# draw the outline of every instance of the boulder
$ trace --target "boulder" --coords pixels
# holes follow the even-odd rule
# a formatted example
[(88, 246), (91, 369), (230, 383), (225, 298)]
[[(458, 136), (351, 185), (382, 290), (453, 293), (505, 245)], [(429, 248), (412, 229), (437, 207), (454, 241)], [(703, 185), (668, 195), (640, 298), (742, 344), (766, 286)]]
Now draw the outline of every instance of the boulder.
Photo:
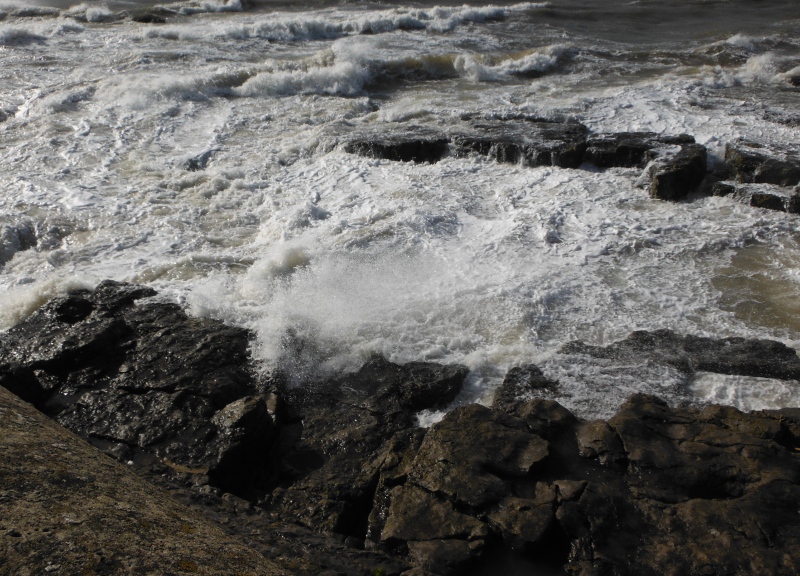
[(73, 431), (118, 457), (147, 466), (156, 463), (176, 470), (209, 477), (226, 490), (242, 493), (265, 482), (272, 472), (269, 455), (274, 440), (271, 419), (260, 396), (263, 392), (248, 366), (249, 332), (211, 320), (190, 318), (176, 305), (154, 301), (135, 303), (156, 293), (144, 287), (105, 281), (93, 291), (81, 290), (52, 300), (26, 320), (0, 336), (0, 383)]
[(772, 184), (785, 187), (798, 185), (800, 181), (800, 159), (794, 154), (770, 150), (754, 143), (744, 141), (726, 145), (725, 159), (739, 182)]
[(656, 160), (653, 170), (652, 182), (650, 186), (650, 195), (654, 198), (673, 201), (681, 200), (699, 188), (706, 176), (707, 164), (707, 152), (705, 147), (699, 144), (684, 144), (676, 154)]
[(266, 508), (280, 516), (290, 516), (319, 529), (359, 539), (363, 544), (369, 527), (369, 518), (379, 483), (381, 466), (388, 467), (395, 458), (402, 458), (403, 432), (416, 427), (416, 412), (427, 409), (440, 409), (452, 402), (462, 388), (469, 369), (462, 366), (444, 366), (432, 363), (410, 363), (400, 366), (376, 356), (355, 373), (314, 386), (284, 390), (284, 396), (289, 417), (284, 425), (280, 448), (277, 455), (281, 463), (280, 482), (289, 486), (272, 496)]

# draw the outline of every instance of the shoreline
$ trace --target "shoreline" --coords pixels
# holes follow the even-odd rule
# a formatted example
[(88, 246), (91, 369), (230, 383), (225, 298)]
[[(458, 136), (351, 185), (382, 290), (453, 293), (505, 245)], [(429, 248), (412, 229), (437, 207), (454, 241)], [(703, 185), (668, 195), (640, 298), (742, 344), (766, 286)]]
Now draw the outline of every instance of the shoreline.
[[(556, 574), (714, 573), (795, 574), (800, 562), (794, 553), (800, 540), (800, 518), (793, 505), (800, 496), (800, 408), (743, 413), (731, 407), (680, 408), (644, 394), (633, 395), (610, 420), (581, 420), (555, 402), (536, 397), (556, 385), (532, 365), (510, 371), (491, 408), (473, 404), (454, 409), (428, 429), (416, 426), (418, 411), (444, 408), (458, 395), (468, 372), (465, 367), (418, 362), (400, 366), (376, 356), (357, 371), (313, 388), (290, 388), (278, 380), (259, 379), (248, 365), (246, 331), (187, 316), (176, 305), (136, 301), (153, 293), (147, 288), (105, 281), (97, 289), (55, 299), (0, 339), (0, 384), (20, 394), (139, 476), (173, 496), (258, 557), (274, 563), (253, 573), (426, 575), (477, 575), (501, 568), (509, 572), (537, 569)], [(800, 360), (794, 351), (772, 341), (694, 339), (665, 332), (639, 333), (606, 348), (584, 347), (583, 353), (646, 362), (691, 363), (722, 372), (796, 378)], [(24, 439), (6, 476), (19, 484), (0, 504), (25, 510), (27, 498), (46, 511), (59, 492), (42, 498), (36, 483), (68, 490), (81, 485), (75, 498), (90, 497), (94, 479), (60, 486), (37, 476), (36, 470), (56, 470), (54, 453), (26, 452)], [(31, 519), (24, 530), (12, 525), (18, 512), (7, 513), (0, 566), (64, 565), (68, 561), (32, 554), (24, 545), (44, 536)], [(138, 562), (153, 549), (136, 546), (115, 552), (116, 562)], [(60, 522), (58, 529), (68, 544), (93, 524)], [(4, 402), (21, 412), (21, 404), (4, 394)], [(71, 479), (100, 477), (68, 470)], [(149, 573), (143, 568), (131, 568), (128, 573)]]

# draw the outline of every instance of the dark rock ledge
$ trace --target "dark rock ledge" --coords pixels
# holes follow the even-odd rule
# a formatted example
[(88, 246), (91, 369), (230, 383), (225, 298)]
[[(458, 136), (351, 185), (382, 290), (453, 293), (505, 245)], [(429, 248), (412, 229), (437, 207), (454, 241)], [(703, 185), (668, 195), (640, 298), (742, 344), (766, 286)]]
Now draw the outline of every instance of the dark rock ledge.
[[(432, 576), (502, 574), (638, 575), (729, 574), (796, 575), (800, 570), (800, 408), (746, 414), (724, 406), (672, 408), (654, 396), (633, 395), (610, 420), (584, 421), (536, 393), (558, 386), (532, 365), (511, 370), (491, 409), (477, 404), (455, 409), (429, 430), (414, 426), (417, 411), (447, 406), (461, 390), (467, 369), (421, 362), (400, 366), (375, 357), (356, 372), (316, 386), (290, 388), (279, 378), (261, 379), (249, 368), (247, 332), (212, 321), (188, 318), (177, 306), (141, 299), (154, 293), (146, 288), (106, 282), (96, 288), (54, 300), (0, 338), (0, 383), (169, 493), (192, 513), (201, 538), (211, 538), (211, 530), (223, 530), (244, 559), (253, 551), (272, 564), (247, 569), (259, 573)], [(0, 573), (13, 573), (28, 561), (38, 572), (63, 561), (43, 543), (51, 534), (76, 555), (97, 524), (58, 522), (58, 529), (24, 520), (35, 507), (60, 519), (60, 491), (72, 486), (72, 504), (84, 494), (88, 511), (102, 485), (91, 467), (119, 465), (89, 452), (76, 452), (67, 460), (40, 442), (25, 439), (26, 447), (13, 446), (13, 463), (0, 469)], [(639, 333), (604, 349), (573, 342), (565, 351), (602, 357), (656, 359), (685, 369), (797, 379), (800, 363), (794, 351), (772, 341), (698, 338), (663, 332)], [(95, 556), (94, 574), (143, 573), (149, 543), (123, 549), (109, 545)], [(3, 455), (12, 453), (7, 431), (12, 420), (17, 434), (47, 426), (15, 415), (26, 408), (2, 395)], [(162, 573), (218, 573), (209, 561), (164, 566)], [(154, 513), (186, 515), (174, 504), (154, 502)], [(136, 544), (145, 534), (134, 526), (130, 536)], [(119, 486), (128, 493), (131, 479)]]
[(341, 142), (345, 152), (395, 161), (413, 161), (419, 163), (435, 163), (448, 156), (462, 157), (472, 154), (488, 157), (498, 162), (518, 164), (525, 167), (548, 166), (573, 169), (589, 163), (600, 169), (617, 168), (637, 168), (645, 170), (641, 178), (653, 198), (671, 201), (682, 200), (694, 194), (728, 196), (755, 207), (800, 214), (800, 158), (793, 152), (770, 150), (756, 143), (743, 141), (728, 143), (724, 157), (710, 165), (707, 150), (688, 134), (666, 135), (647, 132), (592, 133), (578, 122), (531, 119), (484, 120), (469, 118), (447, 131), (415, 126), (399, 128), (383, 125), (359, 128), (344, 123), (336, 125), (330, 137)]

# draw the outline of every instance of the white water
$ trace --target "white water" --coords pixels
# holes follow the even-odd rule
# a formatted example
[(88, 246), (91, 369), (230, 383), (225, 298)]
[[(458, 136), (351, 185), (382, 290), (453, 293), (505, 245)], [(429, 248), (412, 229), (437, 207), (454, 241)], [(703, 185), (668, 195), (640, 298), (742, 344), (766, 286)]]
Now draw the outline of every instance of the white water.
[[(15, 17), (19, 4), (1, 6), (10, 15), (0, 23), (0, 143), (0, 291), (0, 326), (8, 328), (54, 294), (109, 278), (147, 283), (192, 311), (251, 328), (258, 334), (252, 350), (264, 369), (289, 368), (298, 383), (337, 371), (353, 369), (376, 351), (395, 361), (424, 360), (465, 363), (473, 370), (465, 400), (490, 401), (490, 392), (511, 366), (534, 362), (562, 383), (559, 401), (587, 416), (607, 415), (634, 390), (654, 392), (675, 400), (722, 401), (744, 408), (774, 407), (797, 400), (793, 385), (755, 387), (724, 379), (690, 383), (646, 366), (623, 369), (556, 354), (559, 345), (576, 338), (604, 345), (638, 329), (670, 328), (684, 333), (775, 338), (795, 346), (800, 340), (791, 297), (798, 287), (797, 239), (800, 227), (796, 216), (754, 209), (721, 197), (676, 204), (653, 201), (636, 185), (638, 170), (526, 168), (475, 158), (448, 158), (432, 166), (382, 161), (346, 154), (338, 143), (342, 125), (388, 130), (408, 124), (446, 128), (464, 115), (572, 117), (596, 132), (638, 130), (693, 134), (718, 160), (726, 143), (742, 137), (787, 150), (797, 147), (797, 128), (771, 118), (792, 115), (798, 94), (788, 81), (796, 74), (800, 47), (791, 34), (733, 34), (639, 48), (564, 30), (544, 18), (550, 8), (540, 4), (470, 7), (370, 7), (359, 5), (280, 12), (246, 12), (238, 2), (189, 2), (169, 6), (177, 13), (163, 26), (120, 20), (108, 5), (89, 2), (54, 15)], [(780, 265), (758, 267), (742, 255), (756, 249)], [(184, 162), (204, 155), (207, 169), (189, 173)]]

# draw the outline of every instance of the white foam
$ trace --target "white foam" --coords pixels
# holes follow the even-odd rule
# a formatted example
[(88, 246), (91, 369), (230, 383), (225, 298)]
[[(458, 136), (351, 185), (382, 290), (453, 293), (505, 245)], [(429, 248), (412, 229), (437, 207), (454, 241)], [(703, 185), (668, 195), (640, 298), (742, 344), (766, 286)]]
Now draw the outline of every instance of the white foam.
[(712, 403), (729, 405), (745, 412), (782, 407), (800, 407), (800, 382), (765, 378), (716, 374), (712, 373), (698, 373), (690, 385), (690, 389), (700, 403)]
[[(560, 39), (551, 26), (520, 28), (522, 12), (541, 5), (507, 7), (371, 8), (360, 4), (300, 12), (224, 12), (172, 19), (167, 26), (142, 26), (127, 20), (81, 26), (66, 18), (21, 20), (0, 24), (0, 33), (21, 29), (22, 42), (4, 48), (2, 110), (12, 113), (0, 126), (4, 144), (0, 167), (2, 222), (34, 222), (39, 242), (35, 248), (10, 250), (0, 273), (0, 319), (7, 327), (61, 287), (56, 278), (79, 277), (85, 285), (107, 278), (145, 282), (198, 313), (254, 329), (254, 352), (263, 369), (290, 368), (298, 381), (356, 367), (375, 351), (396, 361), (427, 360), (464, 363), (472, 369), (468, 399), (487, 398), (509, 367), (534, 361), (561, 382), (559, 400), (588, 416), (611, 413), (628, 392), (647, 390), (680, 400), (680, 376), (650, 366), (617, 368), (553, 354), (564, 341), (579, 338), (601, 345), (624, 337), (633, 329), (669, 328), (692, 334), (771, 337), (797, 343), (800, 327), (740, 314), (726, 301), (764, 289), (720, 286), (719, 276), (749, 245), (764, 248), (763, 258), (797, 249), (788, 239), (800, 233), (796, 216), (756, 210), (723, 197), (676, 204), (655, 201), (633, 185), (639, 170), (529, 169), (476, 157), (448, 158), (430, 166), (349, 156), (336, 146), (336, 128), (392, 133), (400, 122), (446, 130), (465, 117), (515, 118), (573, 116), (597, 132), (637, 130), (694, 134), (718, 162), (726, 142), (743, 137), (783, 149), (796, 144), (796, 129), (765, 119), (766, 100), (794, 75), (797, 66), (762, 40), (723, 74), (708, 68), (647, 67), (632, 57), (620, 78), (599, 73), (604, 58), (573, 39)], [(789, 260), (771, 272), (792, 294), (797, 265)], [(68, 234), (39, 235), (40, 223), (68, 219)], [(185, 160), (202, 155), (208, 160), (203, 170), (187, 172)], [(728, 73), (739, 77), (730, 89), (712, 79)], [(495, 18), (515, 19), (508, 26), (482, 23)], [(783, 292), (776, 293), (772, 307), (779, 310)]]

